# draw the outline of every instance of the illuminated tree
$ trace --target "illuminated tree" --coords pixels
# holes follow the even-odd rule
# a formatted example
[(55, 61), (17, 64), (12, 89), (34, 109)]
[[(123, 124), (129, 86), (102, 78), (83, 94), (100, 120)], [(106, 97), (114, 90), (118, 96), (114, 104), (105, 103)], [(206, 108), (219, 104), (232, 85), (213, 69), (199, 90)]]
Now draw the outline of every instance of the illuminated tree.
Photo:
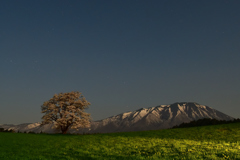
[(78, 130), (79, 128), (83, 128), (90, 127), (90, 114), (89, 114), (83, 111), (91, 104), (80, 94), (82, 93), (78, 92), (68, 92), (70, 93), (65, 93), (55, 94), (49, 101), (43, 102), (45, 103), (41, 106), (42, 112), (46, 114), (42, 117), (43, 120), (41, 124), (41, 125), (50, 124), (54, 124), (54, 128), (59, 129), (61, 129), (62, 133), (62, 134), (66, 134), (69, 129), (74, 129)]

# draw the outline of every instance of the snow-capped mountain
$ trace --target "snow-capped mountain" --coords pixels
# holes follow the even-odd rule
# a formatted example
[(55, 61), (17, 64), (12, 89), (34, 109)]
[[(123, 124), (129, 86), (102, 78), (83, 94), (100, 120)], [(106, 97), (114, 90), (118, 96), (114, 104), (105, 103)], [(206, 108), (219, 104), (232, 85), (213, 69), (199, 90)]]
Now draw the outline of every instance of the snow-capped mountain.
[[(134, 131), (153, 130), (164, 129), (173, 127), (173, 126), (199, 119), (208, 118), (222, 120), (232, 120), (235, 119), (210, 107), (202, 105), (192, 102), (183, 102), (179, 103), (175, 103), (170, 105), (162, 105), (154, 107), (148, 108), (142, 108), (138, 110), (124, 113), (104, 119), (99, 121), (95, 121), (91, 122), (91, 128), (80, 129), (79, 131), (73, 130), (69, 130), (70, 133), (100, 133), (121, 132)], [(52, 128), (51, 124), (40, 126), (40, 123), (34, 123), (32, 124), (22, 124), (14, 126), (15, 125), (4, 125), (0, 126), (0, 128), (10, 129), (14, 129), (16, 131), (25, 132), (29, 132), (31, 131), (37, 133), (41, 132), (52, 133), (57, 133)]]

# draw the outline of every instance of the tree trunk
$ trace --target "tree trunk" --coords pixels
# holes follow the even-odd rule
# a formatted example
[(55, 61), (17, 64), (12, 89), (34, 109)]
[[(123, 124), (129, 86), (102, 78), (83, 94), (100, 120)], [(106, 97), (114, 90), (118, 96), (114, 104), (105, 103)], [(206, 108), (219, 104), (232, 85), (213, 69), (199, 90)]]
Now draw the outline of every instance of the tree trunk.
[(66, 134), (68, 130), (68, 127), (62, 127), (61, 130), (62, 130), (62, 134)]

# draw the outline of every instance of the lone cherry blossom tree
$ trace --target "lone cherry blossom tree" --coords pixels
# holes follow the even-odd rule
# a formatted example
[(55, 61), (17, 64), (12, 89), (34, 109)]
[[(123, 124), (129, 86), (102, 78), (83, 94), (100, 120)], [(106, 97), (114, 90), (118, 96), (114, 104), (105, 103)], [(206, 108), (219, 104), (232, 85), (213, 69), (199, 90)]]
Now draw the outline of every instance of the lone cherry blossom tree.
[(64, 93), (56, 94), (49, 100), (45, 102), (44, 103), (41, 107), (42, 111), (41, 113), (45, 113), (45, 114), (42, 118), (43, 120), (41, 124), (41, 125), (50, 124), (54, 124), (54, 126), (53, 127), (57, 129), (61, 129), (62, 133), (62, 134), (66, 134), (67, 132), (70, 128), (78, 130), (79, 128), (83, 128), (90, 127), (90, 114), (89, 114), (83, 111), (91, 104), (83, 97), (80, 92), (70, 92), (68, 93)]

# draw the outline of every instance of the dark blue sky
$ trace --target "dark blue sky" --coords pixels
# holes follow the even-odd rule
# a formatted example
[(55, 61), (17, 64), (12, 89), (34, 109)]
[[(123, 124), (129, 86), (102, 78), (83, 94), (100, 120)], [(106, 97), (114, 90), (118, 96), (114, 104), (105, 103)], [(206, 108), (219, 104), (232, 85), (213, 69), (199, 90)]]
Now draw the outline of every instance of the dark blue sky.
[(177, 102), (190, 101), (209, 106), (236, 118), (240, 118), (240, 71), (240, 9), (240, 0), (203, 0), (199, 1), (185, 0), (130, 0), (113, 1), (109, 0), (73, 1), (53, 0), (49, 1), (25, 0), (0, 1), (0, 78), (1, 82), (0, 89), (0, 124), (9, 123), (17, 124), (39, 122), (41, 121), (41, 105), (56, 93), (75, 91), (80, 91), (92, 105), (87, 111), (92, 115), (93, 120), (97, 120), (128, 111)]

